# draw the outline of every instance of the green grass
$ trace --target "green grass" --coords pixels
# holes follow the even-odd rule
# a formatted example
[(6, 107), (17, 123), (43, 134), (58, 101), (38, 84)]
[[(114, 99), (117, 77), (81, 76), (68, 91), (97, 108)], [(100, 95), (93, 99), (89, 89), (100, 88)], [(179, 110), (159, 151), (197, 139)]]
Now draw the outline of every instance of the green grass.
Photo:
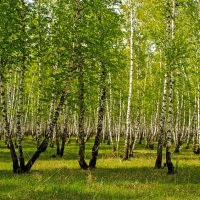
[[(14, 199), (19, 200), (42, 200), (50, 199), (54, 200), (71, 199), (102, 199), (118, 199), (122, 200), (125, 199), (167, 200), (171, 200), (175, 199), (180, 200), (196, 200), (200, 199), (200, 157), (193, 154), (191, 150), (181, 149), (181, 153), (172, 155), (174, 165), (177, 165), (178, 173), (172, 176), (166, 176), (167, 169), (155, 170), (154, 167), (156, 155), (156, 150), (144, 150), (144, 145), (137, 145), (135, 151), (134, 158), (127, 161), (123, 161), (117, 157), (113, 157), (111, 151), (111, 147), (102, 143), (96, 169), (92, 171), (87, 170), (85, 171), (80, 169), (77, 160), (78, 148), (74, 141), (66, 146), (64, 158), (51, 158), (51, 155), (55, 154), (55, 149), (48, 148), (34, 165), (30, 174), (18, 175), (12, 173), (12, 165), (8, 149), (5, 148), (3, 142), (0, 143), (0, 200)], [(27, 161), (35, 150), (35, 143), (30, 140), (24, 142), (24, 153)], [(88, 161), (90, 157), (92, 141), (86, 144), (86, 160)]]

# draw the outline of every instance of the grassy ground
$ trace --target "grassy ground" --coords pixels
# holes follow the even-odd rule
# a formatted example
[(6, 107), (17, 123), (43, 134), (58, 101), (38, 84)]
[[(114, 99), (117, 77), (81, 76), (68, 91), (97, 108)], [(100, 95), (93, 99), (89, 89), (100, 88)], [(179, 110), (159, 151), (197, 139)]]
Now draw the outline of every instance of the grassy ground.
[[(101, 146), (99, 158), (96, 169), (92, 171), (85, 171), (80, 169), (78, 165), (77, 158), (78, 152), (77, 145), (73, 142), (66, 146), (65, 154), (63, 158), (50, 158), (55, 153), (55, 149), (48, 148), (46, 152), (42, 154), (38, 161), (34, 165), (30, 174), (18, 175), (12, 173), (12, 166), (9, 152), (4, 146), (3, 141), (0, 144), (0, 200), (14, 199), (19, 200), (45, 200), (50, 199), (54, 200), (71, 199), (82, 199), (80, 200), (91, 199), (118, 199), (122, 200), (125, 199), (166, 200), (171, 200), (175, 199), (180, 200), (196, 200), (200, 199), (200, 156), (192, 154), (191, 150), (181, 149), (181, 154), (172, 154), (174, 165), (177, 165), (178, 174), (171, 176), (166, 176), (167, 169), (155, 170), (154, 166), (156, 155), (156, 150), (144, 150), (143, 145), (137, 145), (134, 157), (128, 161), (122, 161), (121, 159), (111, 156), (111, 150), (109, 146), (105, 144)], [(35, 150), (35, 144), (30, 140), (24, 142), (24, 153), (27, 161)], [(92, 145), (92, 141), (86, 144), (86, 159), (89, 160)]]

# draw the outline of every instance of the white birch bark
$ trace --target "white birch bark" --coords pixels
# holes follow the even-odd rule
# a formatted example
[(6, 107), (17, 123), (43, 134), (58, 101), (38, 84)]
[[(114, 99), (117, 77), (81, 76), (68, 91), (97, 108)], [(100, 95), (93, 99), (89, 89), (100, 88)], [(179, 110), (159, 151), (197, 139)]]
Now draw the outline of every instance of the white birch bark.
[(112, 82), (111, 75), (109, 72), (108, 76), (109, 74), (109, 98), (110, 96), (109, 101), (109, 105), (107, 102), (108, 118), (108, 126), (109, 136), (110, 144), (111, 142), (113, 152), (115, 152), (115, 148), (113, 138), (113, 122), (112, 118), (113, 120), (112, 115), (113, 106), (112, 91)]
[(117, 144), (116, 148), (117, 150), (117, 156), (119, 156), (119, 149), (120, 137), (122, 130), (122, 99), (121, 90), (120, 92), (120, 101), (119, 114), (118, 125), (117, 136), (116, 140)]
[(131, 109), (132, 91), (133, 74), (134, 58), (134, 50), (133, 46), (134, 42), (133, 40), (134, 32), (134, 27), (133, 23), (134, 19), (134, 15), (133, 11), (132, 2), (133, 1), (129, 0), (128, 5), (129, 3), (130, 13), (130, 64), (129, 81), (129, 85), (128, 102), (127, 108), (126, 121), (126, 126), (125, 137), (124, 152), (123, 159), (126, 160), (128, 159), (129, 155), (128, 156), (129, 151), (130, 133), (130, 119)]
[[(174, 174), (174, 167), (171, 160), (171, 145), (173, 129), (173, 100), (174, 86), (173, 73), (171, 68), (172, 66), (167, 66), (170, 68), (170, 72), (169, 81), (170, 82), (169, 87), (169, 102), (168, 121), (168, 127), (166, 135), (166, 162), (168, 169), (168, 174)], [(167, 14), (167, 48), (169, 48), (169, 44), (170, 40), (169, 36), (170, 28), (170, 16), (169, 18), (170, 12), (170, 5), (169, 0), (167, 0), (168, 11)], [(175, 12), (176, 0), (173, 0), (172, 17), (172, 41), (174, 40), (175, 36)], [(172, 58), (172, 65), (175, 65), (175, 59), (174, 57), (170, 58), (166, 57), (169, 59), (171, 59), (166, 63), (169, 65), (170, 65)]]

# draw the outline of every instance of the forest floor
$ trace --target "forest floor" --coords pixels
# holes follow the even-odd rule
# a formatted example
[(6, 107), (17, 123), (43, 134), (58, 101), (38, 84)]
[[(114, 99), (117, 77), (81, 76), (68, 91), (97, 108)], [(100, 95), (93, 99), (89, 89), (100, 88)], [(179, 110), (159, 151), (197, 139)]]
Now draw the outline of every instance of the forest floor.
[[(56, 200), (75, 199), (86, 200), (97, 199), (101, 200), (108, 199), (118, 199), (122, 200), (131, 199), (135, 200), (139, 199), (150, 200), (200, 200), (200, 155), (194, 155), (191, 149), (187, 150), (183, 146), (179, 154), (172, 154), (172, 159), (178, 172), (177, 174), (168, 176), (166, 168), (159, 170), (154, 169), (156, 154), (156, 150), (144, 150), (144, 145), (137, 145), (134, 153), (134, 157), (127, 161), (123, 161), (119, 158), (112, 155), (111, 147), (106, 144), (102, 144), (99, 154), (99, 158), (97, 162), (97, 168), (91, 171), (89, 170), (84, 171), (80, 169), (77, 160), (78, 156), (78, 145), (73, 141), (66, 146), (65, 153), (63, 158), (52, 158), (51, 156), (55, 153), (55, 149), (49, 148), (41, 156), (36, 162), (29, 174), (19, 175), (12, 173), (12, 165), (9, 152), (1, 140), (0, 145), (0, 200), (6, 200), (10, 199), (17, 200), (45, 200), (49, 199)], [(36, 144), (31, 140), (23, 140), (24, 150), (24, 154), (27, 160), (34, 153)], [(86, 143), (86, 160), (89, 161), (93, 141)]]

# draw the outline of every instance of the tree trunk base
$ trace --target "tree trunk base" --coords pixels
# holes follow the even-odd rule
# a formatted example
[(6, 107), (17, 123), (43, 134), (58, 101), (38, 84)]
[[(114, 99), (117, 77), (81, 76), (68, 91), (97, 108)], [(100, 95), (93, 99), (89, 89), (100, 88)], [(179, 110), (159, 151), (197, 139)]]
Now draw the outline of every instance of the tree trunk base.
[(162, 167), (162, 158), (158, 157), (157, 157), (155, 165), (155, 169), (161, 169)]
[(39, 157), (42, 152), (46, 151), (48, 144), (48, 139), (45, 138), (38, 149), (32, 157), (28, 162), (24, 168), (24, 172), (22, 173), (28, 173), (35, 162)]
[(64, 139), (63, 138), (61, 147), (60, 152), (60, 157), (62, 158), (64, 154), (64, 150), (66, 141), (66, 139)]
[(128, 160), (129, 156), (129, 147), (125, 147), (123, 158), (123, 161)]
[(87, 170), (88, 168), (88, 166), (84, 159), (80, 159), (82, 160), (79, 160), (79, 164), (81, 168), (82, 169)]
[(97, 157), (92, 157), (92, 158), (89, 163), (89, 168), (96, 168), (96, 165)]
[(168, 163), (167, 164), (168, 170), (167, 175), (174, 175), (175, 172), (174, 167), (172, 163), (172, 162)]
[(154, 148), (154, 144), (150, 144), (149, 147), (150, 150), (153, 150)]

